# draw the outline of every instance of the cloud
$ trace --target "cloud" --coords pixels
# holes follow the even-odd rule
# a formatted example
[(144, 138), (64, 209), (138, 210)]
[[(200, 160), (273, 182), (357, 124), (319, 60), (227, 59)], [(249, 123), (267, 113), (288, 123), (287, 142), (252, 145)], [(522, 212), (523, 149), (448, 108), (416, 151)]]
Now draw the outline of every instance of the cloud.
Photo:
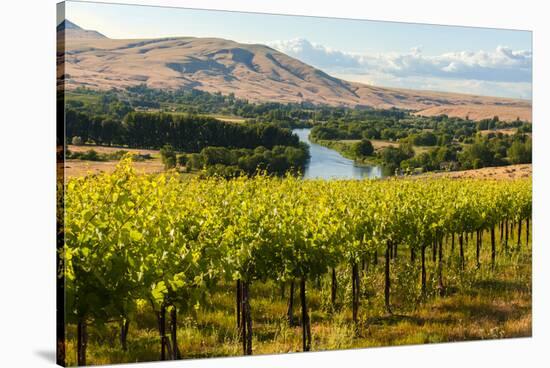
[[(270, 46), (311, 65), (321, 68), (330, 73), (335, 74), (352, 76), (351, 80), (365, 79), (365, 76), (377, 79), (383, 79), (404, 82), (400, 87), (417, 88), (412, 85), (427, 84), (434, 84), (441, 86), (447, 83), (450, 92), (452, 87), (475, 85), (493, 95), (504, 95), (514, 97), (523, 97), (527, 94), (525, 86), (530, 86), (532, 77), (532, 51), (516, 50), (502, 46), (490, 51), (461, 51), (445, 53), (438, 55), (424, 55), (421, 47), (416, 47), (407, 52), (377, 53), (378, 54), (344, 52), (313, 43), (305, 39), (293, 39), (284, 41), (276, 41), (269, 43)], [(503, 87), (507, 90), (499, 91), (498, 87)], [(515, 87), (519, 87), (517, 91), (513, 91)], [(419, 82), (424, 79), (424, 83)]]
[(336, 72), (331, 74), (336, 77), (346, 80), (352, 80), (357, 82), (379, 86), (425, 90), (463, 93), (468, 94), (531, 99), (532, 97), (531, 82), (503, 82), (485, 81), (466, 79), (448, 79), (433, 77), (396, 77), (392, 75), (381, 73), (376, 73), (356, 75)]
[(276, 41), (268, 43), (269, 46), (299, 59), (304, 62), (314, 65), (321, 68), (333, 67), (348, 68), (361, 68), (362, 66), (359, 58), (355, 55), (336, 50), (331, 49), (319, 44), (312, 43), (305, 39), (301, 38), (281, 41)]

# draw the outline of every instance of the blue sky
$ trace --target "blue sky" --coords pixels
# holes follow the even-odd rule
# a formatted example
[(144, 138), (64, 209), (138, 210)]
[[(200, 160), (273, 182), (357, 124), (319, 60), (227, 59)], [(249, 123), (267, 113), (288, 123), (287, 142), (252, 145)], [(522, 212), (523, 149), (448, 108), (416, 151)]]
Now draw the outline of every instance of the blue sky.
[(69, 1), (66, 6), (66, 17), (83, 28), (96, 30), (111, 38), (151, 38), (172, 36), (219, 37), (241, 42), (266, 44), (319, 68), (335, 76), (350, 80), (383, 86), (448, 91), (531, 99), (532, 59), (532, 32), (523, 31), (372, 21), (274, 15), (127, 5), (89, 3)]

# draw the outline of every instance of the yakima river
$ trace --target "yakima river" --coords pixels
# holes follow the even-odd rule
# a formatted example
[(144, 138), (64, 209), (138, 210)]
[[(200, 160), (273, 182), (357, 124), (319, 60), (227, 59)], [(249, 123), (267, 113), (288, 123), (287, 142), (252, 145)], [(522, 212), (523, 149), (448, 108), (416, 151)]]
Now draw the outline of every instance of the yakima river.
[(304, 174), (305, 179), (316, 178), (331, 179), (329, 178), (348, 179), (377, 178), (383, 177), (382, 168), (378, 166), (357, 166), (353, 161), (342, 156), (339, 152), (311, 142), (309, 138), (310, 129), (294, 129), (293, 132), (299, 137), (300, 141), (305, 142), (309, 147), (311, 158), (306, 166)]

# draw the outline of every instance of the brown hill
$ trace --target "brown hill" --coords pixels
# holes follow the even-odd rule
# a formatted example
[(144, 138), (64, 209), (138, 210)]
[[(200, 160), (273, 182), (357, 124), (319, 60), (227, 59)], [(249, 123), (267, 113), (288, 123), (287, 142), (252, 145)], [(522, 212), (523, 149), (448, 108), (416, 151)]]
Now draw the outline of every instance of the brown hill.
[(376, 87), (335, 78), (318, 69), (264, 45), (239, 43), (225, 39), (181, 37), (173, 38), (124, 40), (106, 38), (100, 34), (94, 35), (80, 29), (66, 29), (64, 37), (59, 37), (60, 47), (65, 46), (65, 66), (66, 88), (71, 89), (81, 86), (103, 90), (145, 84), (152, 88), (172, 89), (193, 88), (209, 92), (234, 93), (237, 97), (255, 101), (300, 102), (351, 107), (361, 105), (382, 108), (394, 107), (415, 110), (424, 115), (432, 115), (439, 110), (451, 116), (465, 116), (464, 106), (483, 110), (483, 114), (470, 113), (470, 118), (478, 118), (498, 116), (503, 120), (514, 120), (518, 117), (524, 120), (531, 120), (531, 102), (521, 100), (438, 92)]

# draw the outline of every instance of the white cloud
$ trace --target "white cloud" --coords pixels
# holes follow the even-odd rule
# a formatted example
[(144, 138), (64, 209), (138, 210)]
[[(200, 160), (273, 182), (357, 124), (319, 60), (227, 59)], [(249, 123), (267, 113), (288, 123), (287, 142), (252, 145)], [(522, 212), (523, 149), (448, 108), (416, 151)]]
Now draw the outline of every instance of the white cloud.
[(270, 46), (314, 66), (321, 68), (334, 75), (347, 75), (349, 80), (363, 81), (367, 78), (386, 81), (385, 85), (394, 85), (398, 82), (400, 87), (411, 88), (418, 88), (422, 85), (434, 85), (443, 90), (475, 93), (467, 88), (473, 88), (486, 94), (514, 97), (531, 98), (532, 51), (516, 50), (501, 46), (492, 51), (463, 51), (451, 52), (433, 56), (423, 54), (422, 47), (416, 47), (405, 53), (391, 53), (365, 54), (350, 53), (332, 49), (319, 44), (312, 43), (305, 39), (290, 40), (270, 42)]
[(331, 49), (319, 44), (309, 42), (308, 40), (301, 38), (281, 41), (276, 41), (268, 43), (269, 46), (299, 59), (304, 62), (309, 63), (321, 68), (328, 67), (355, 68), (361, 68), (361, 62), (357, 55), (355, 55)]

